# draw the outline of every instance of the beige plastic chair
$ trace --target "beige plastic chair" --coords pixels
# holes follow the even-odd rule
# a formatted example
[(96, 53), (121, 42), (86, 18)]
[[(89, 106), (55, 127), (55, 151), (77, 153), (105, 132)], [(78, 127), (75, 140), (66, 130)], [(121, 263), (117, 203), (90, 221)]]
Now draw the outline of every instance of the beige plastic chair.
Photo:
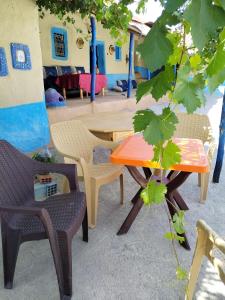
[[(211, 169), (211, 165), (216, 145), (215, 141), (212, 135), (212, 131), (210, 122), (208, 116), (206, 115), (195, 114), (177, 113), (177, 115), (179, 122), (177, 125), (176, 131), (174, 136), (176, 137), (191, 138), (200, 139), (205, 145), (208, 157), (209, 165), (209, 169)], [(199, 174), (198, 179), (198, 183), (201, 188), (200, 202), (204, 203), (207, 197), (209, 178), (210, 172), (206, 173)]]
[[(203, 256), (206, 256), (215, 268), (222, 282), (225, 284), (224, 262), (225, 256), (225, 240), (220, 237), (202, 220), (197, 220), (197, 231), (198, 235), (194, 254), (191, 268), (189, 276), (189, 280), (186, 292), (185, 300), (189, 300), (193, 299), (193, 296), (201, 265)], [(216, 250), (216, 256), (214, 254)]]
[(120, 178), (120, 203), (123, 204), (123, 167), (109, 163), (99, 164), (93, 164), (93, 151), (96, 146), (101, 146), (113, 150), (117, 145), (116, 143), (102, 140), (93, 135), (84, 125), (81, 121), (77, 120), (68, 121), (62, 122), (51, 125), (51, 133), (53, 142), (55, 147), (64, 157), (64, 161), (67, 163), (73, 163), (77, 164), (78, 170), (78, 176), (84, 180), (87, 203), (88, 217), (88, 223), (90, 227), (94, 228), (96, 224), (98, 205), (98, 195), (100, 186), (112, 182), (118, 177)]

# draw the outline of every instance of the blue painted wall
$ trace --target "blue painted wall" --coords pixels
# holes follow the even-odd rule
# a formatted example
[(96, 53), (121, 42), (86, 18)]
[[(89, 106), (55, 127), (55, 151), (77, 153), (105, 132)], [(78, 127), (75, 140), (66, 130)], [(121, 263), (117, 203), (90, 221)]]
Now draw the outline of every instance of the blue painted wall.
[(140, 73), (142, 78), (145, 79), (149, 78), (148, 77), (148, 69), (144, 67), (140, 66), (134, 66), (134, 71)]
[[(112, 88), (116, 85), (116, 81), (119, 80), (128, 80), (128, 73), (124, 73), (126, 74), (106, 74), (107, 80), (107, 85), (108, 89), (114, 89)], [(133, 74), (132, 77), (133, 79)]]
[(48, 120), (47, 112), (44, 101), (34, 103), (15, 106), (14, 107), (2, 108), (0, 110), (0, 139), (4, 139), (8, 141), (21, 151), (26, 152), (31, 152), (49, 143), (50, 139)]

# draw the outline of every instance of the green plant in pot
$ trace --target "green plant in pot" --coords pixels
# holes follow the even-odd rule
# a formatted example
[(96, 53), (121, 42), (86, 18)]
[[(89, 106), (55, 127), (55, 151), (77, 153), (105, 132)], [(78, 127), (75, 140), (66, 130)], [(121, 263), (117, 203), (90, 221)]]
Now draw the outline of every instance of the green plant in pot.
[[(47, 163), (55, 163), (56, 161), (55, 157), (50, 151), (46, 145), (43, 149), (38, 152), (36, 152), (32, 155), (32, 159), (36, 160), (40, 162)], [(39, 174), (40, 175), (48, 175), (49, 173), (50, 172), (46, 172)]]

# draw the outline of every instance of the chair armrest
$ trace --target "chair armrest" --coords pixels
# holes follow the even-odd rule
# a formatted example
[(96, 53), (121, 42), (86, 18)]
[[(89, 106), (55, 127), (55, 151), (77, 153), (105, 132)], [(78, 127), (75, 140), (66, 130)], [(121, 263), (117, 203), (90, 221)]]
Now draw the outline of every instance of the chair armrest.
[(99, 142), (97, 146), (101, 146), (107, 149), (109, 149), (114, 150), (119, 144), (119, 143), (111, 141), (107, 141), (99, 139)]
[(77, 168), (75, 164), (68, 164), (48, 163), (44, 163), (36, 161), (34, 161), (34, 170), (35, 174), (34, 175), (44, 172), (49, 172), (62, 174), (66, 176), (68, 178), (70, 186), (70, 190), (79, 190), (79, 187), (77, 173)]
[[(59, 268), (59, 272), (61, 272), (62, 268), (61, 262), (58, 258), (60, 254), (59, 246), (57, 237), (56, 232), (53, 226), (50, 216), (48, 212), (45, 208), (33, 207), (27, 207), (21, 206), (17, 207), (7, 206), (0, 206), (0, 215), (3, 213), (21, 214), (25, 215), (29, 215), (38, 217), (44, 228), (50, 244), (53, 256), (56, 266), (57, 267)], [(62, 273), (58, 280), (62, 281), (61, 280)], [(60, 265), (59, 267), (57, 266)]]
[(3, 213), (16, 214), (20, 214), (34, 216), (38, 217), (43, 225), (45, 229), (48, 236), (53, 236), (56, 234), (55, 233), (51, 219), (48, 212), (45, 208), (34, 207), (16, 206), (0, 206), (0, 215)]
[(11, 213), (17, 213), (26, 215), (30, 215), (41, 216), (41, 215), (45, 209), (44, 208), (34, 207), (16, 206), (0, 206), (0, 213), (4, 212)]

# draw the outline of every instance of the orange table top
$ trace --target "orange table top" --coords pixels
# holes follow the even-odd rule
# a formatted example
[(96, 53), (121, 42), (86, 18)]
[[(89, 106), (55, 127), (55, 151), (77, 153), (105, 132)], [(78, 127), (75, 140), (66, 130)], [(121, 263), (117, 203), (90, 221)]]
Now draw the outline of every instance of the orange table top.
[[(116, 164), (154, 168), (160, 168), (160, 165), (156, 162), (150, 161), (153, 157), (153, 147), (145, 142), (142, 135), (138, 134), (129, 137), (122, 142), (115, 150), (110, 157), (112, 162)], [(205, 173), (209, 171), (208, 161), (207, 156), (204, 150), (204, 146), (201, 140), (196, 139), (182, 138), (174, 138), (173, 142), (177, 144), (181, 150), (181, 154), (182, 158), (180, 163), (173, 166), (169, 169), (173, 170), (190, 172)]]

